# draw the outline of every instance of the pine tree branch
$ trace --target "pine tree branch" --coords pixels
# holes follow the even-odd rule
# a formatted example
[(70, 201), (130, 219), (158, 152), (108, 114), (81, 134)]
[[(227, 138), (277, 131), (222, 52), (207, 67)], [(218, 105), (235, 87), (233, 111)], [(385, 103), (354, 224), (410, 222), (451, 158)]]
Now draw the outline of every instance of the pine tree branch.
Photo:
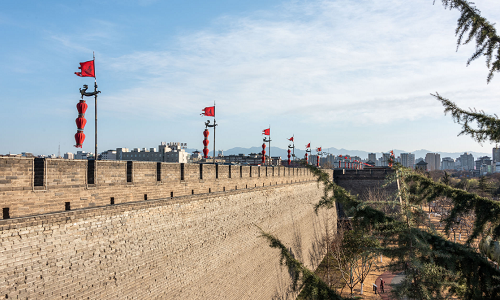
[[(384, 242), (385, 247), (382, 251), (385, 255), (403, 262), (409, 259), (411, 263), (406, 276), (406, 280), (399, 287), (399, 294), (421, 299), (448, 299), (452, 296), (458, 296), (462, 299), (500, 299), (500, 272), (483, 256), (467, 245), (461, 245), (450, 241), (426, 229), (408, 227), (408, 223), (385, 216), (383, 212), (373, 213), (374, 209), (366, 205), (361, 205), (357, 199), (346, 192), (340, 193), (343, 201), (351, 202), (351, 206), (355, 208), (353, 221), (364, 221), (369, 223), (385, 237)], [(488, 199), (460, 190), (451, 188), (441, 183), (437, 184), (429, 179), (406, 170), (400, 170), (403, 178), (402, 183), (405, 193), (401, 196), (419, 200), (410, 194), (415, 191), (404, 187), (411, 181), (416, 182), (420, 185), (417, 191), (429, 200), (444, 194), (452, 198), (458, 198), (457, 202), (468, 208), (468, 203), (474, 208), (476, 203), (481, 208), (477, 214), (489, 220), (495, 219), (498, 214), (489, 212), (490, 209), (499, 210), (495, 203)], [(343, 189), (330, 182), (325, 183), (332, 188)], [(481, 227), (482, 221), (476, 224), (476, 230)], [(328, 201), (335, 201), (334, 197), (329, 197)], [(372, 220), (366, 221), (372, 216), (376, 216)], [(463, 203), (465, 199), (471, 200)]]
[(467, 243), (471, 243), (475, 239), (484, 232), (488, 224), (492, 224), (492, 237), (497, 240), (500, 236), (500, 203), (478, 195), (440, 183), (435, 182), (419, 174), (414, 173), (408, 176), (408, 180), (419, 184), (417, 193), (429, 202), (434, 201), (437, 197), (444, 196), (448, 197), (453, 203), (453, 207), (445, 221), (446, 225), (444, 230), (448, 233), (450, 228), (454, 225), (456, 219), (460, 216), (472, 212), (477, 216), (474, 225), (472, 234), (468, 238)]
[[(500, 37), (497, 35), (495, 27), (483, 17), (481, 16), (481, 12), (475, 7), (473, 5), (474, 3), (464, 0), (441, 0), (445, 9), (456, 9), (460, 11), (461, 15), (457, 21), (456, 35), (458, 36), (457, 43), (457, 51), (459, 46), (467, 44), (475, 38), (476, 46), (476, 50), (468, 60), (466, 65), (468, 65), (474, 60), (483, 55), (486, 57), (486, 64), (489, 69), (489, 73), (487, 79), (488, 84), (493, 77), (495, 72), (500, 71)], [(495, 59), (493, 57), (496, 52)]]
[[(462, 125), (462, 130), (458, 135), (470, 135), (475, 140), (480, 143), (487, 141), (498, 143), (500, 142), (500, 121), (497, 115), (488, 115), (481, 111), (472, 110), (467, 111), (460, 108), (454, 103), (448, 99), (444, 98), (437, 93), (431, 95), (437, 98), (442, 103), (445, 108), (445, 114), (450, 113), (455, 122)], [(472, 127), (471, 124), (471, 123), (477, 122), (477, 129)]]
[(307, 268), (299, 261), (292, 257), (286, 246), (284, 246), (280, 240), (271, 234), (264, 232), (261, 228), (257, 226), (261, 232), (261, 236), (267, 239), (270, 243), (270, 247), (280, 249), (280, 264), (285, 264), (288, 268), (290, 274), (294, 274), (292, 277), (292, 287), (294, 291), (300, 290), (298, 284), (301, 278), (301, 283), (300, 287), (305, 295), (311, 298), (319, 300), (342, 300), (344, 299), (333, 290), (329, 288), (327, 284), (311, 271)]

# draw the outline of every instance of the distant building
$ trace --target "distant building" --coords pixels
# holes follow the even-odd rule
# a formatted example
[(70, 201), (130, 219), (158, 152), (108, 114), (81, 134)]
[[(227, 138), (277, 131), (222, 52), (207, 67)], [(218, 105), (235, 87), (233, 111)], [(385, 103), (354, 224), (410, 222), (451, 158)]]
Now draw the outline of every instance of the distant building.
[(183, 143), (174, 142), (170, 143), (162, 142), (159, 146), (157, 153), (156, 148), (150, 148), (149, 150), (145, 148), (135, 148), (131, 151), (127, 148), (116, 148), (116, 160), (146, 161), (166, 162), (179, 163), (187, 163), (189, 155), (185, 150), (187, 144)]
[(417, 170), (426, 171), (428, 170), (427, 167), (428, 164), (422, 159), (422, 160), (417, 163), (416, 162), (415, 169)]
[(496, 147), (492, 149), (492, 158), (493, 162), (500, 162), (500, 148)]
[(77, 152), (74, 157), (74, 159), (92, 159), (94, 158), (94, 154), (89, 152), (90, 153), (88, 153), (84, 151), (77, 151)]
[(427, 153), (425, 158), (425, 162), (429, 165), (426, 166), (429, 171), (440, 170), (440, 162), (441, 164), (440, 154), (436, 153)]
[(449, 157), (446, 157), (442, 159), (441, 170), (454, 170), (455, 168), (455, 160), (453, 158)]
[(388, 166), (389, 164), (390, 157), (390, 153), (382, 153), (382, 157), (378, 160), (380, 160), (380, 166)]
[(411, 168), (413, 169), (415, 164), (415, 155), (411, 153), (401, 153), (401, 163), (404, 167)]
[(106, 151), (101, 153), (100, 158), (102, 160), (116, 160), (116, 150), (108, 150)]
[(75, 155), (73, 153), (69, 152), (66, 153), (65, 152), (63, 158), (66, 159), (74, 159)]
[(475, 162), (476, 170), (479, 170), (481, 176), (489, 173), (493, 173), (493, 171), (492, 167), (493, 167), (491, 158), (487, 156), (485, 156), (478, 158)]
[(465, 153), (461, 155), (460, 156), (460, 169), (463, 170), (474, 170), (474, 158), (472, 154)]
[(495, 164), (495, 168), (494, 172), (496, 173), (500, 173), (500, 162), (496, 162)]
[[(259, 154), (254, 153), (250, 153), (250, 154), (246, 156), (243, 154), (223, 156), (220, 158), (223, 159), (224, 163), (230, 164), (253, 165), (261, 165), (262, 163), (262, 156), (259, 152)], [(272, 160), (271, 165), (282, 165), (282, 161), (280, 156), (276, 156), (278, 157), (272, 157)], [(269, 162), (269, 157), (266, 157), (266, 164), (270, 163)]]
[(369, 153), (368, 156), (368, 161), (376, 162), (377, 158), (376, 157), (376, 153)]

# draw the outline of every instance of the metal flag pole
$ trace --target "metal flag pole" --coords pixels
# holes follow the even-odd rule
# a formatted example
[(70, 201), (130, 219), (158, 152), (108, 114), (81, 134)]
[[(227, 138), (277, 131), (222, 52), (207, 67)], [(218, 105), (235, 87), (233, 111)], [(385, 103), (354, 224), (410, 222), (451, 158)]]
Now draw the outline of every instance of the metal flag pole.
[(96, 82), (95, 65), (95, 54), (93, 51), (93, 55), (94, 73), (94, 77), (95, 81), (94, 86), (94, 90), (95, 96), (94, 94), (95, 100), (95, 155), (94, 153), (95, 158), (93, 159), (97, 160), (98, 156), (97, 149), (98, 149), (97, 142), (97, 86)]
[(216, 158), (215, 160), (216, 154), (215, 150), (216, 148), (215, 143), (215, 139), (216, 125), (217, 127), (215, 116), (215, 100), (214, 102), (214, 127), (213, 125), (214, 131), (214, 146), (213, 144), (214, 149), (213, 152), (214, 150), (213, 157), (213, 164), (217, 163), (216, 162)]
[[(268, 143), (269, 147), (269, 160), (268, 165), (271, 165), (272, 167), (272, 163), (271, 148), (270, 144), (271, 140), (271, 137), (269, 134), (269, 139)], [(270, 123), (269, 125), (269, 132), (270, 130)]]

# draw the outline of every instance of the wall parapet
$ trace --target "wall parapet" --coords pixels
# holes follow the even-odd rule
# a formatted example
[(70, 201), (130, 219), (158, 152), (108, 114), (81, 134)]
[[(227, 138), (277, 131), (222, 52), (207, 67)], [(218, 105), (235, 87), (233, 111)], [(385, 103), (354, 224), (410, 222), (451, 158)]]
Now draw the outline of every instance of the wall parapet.
[(267, 166), (235, 166), (204, 164), (189, 164), (128, 161), (100, 161), (24, 158), (15, 158), (1, 157), (0, 162), (0, 205), (4, 214), (0, 219), (8, 217), (13, 218), (54, 212), (138, 201), (227, 191), (308, 181), (316, 179), (307, 168), (289, 168), (282, 166), (271, 167)]

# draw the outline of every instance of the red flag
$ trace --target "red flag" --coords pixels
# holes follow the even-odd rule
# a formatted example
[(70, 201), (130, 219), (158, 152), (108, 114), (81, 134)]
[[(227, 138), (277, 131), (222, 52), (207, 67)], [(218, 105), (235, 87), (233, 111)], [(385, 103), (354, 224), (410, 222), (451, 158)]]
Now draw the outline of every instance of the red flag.
[(294, 137), (289, 138), (288, 140), (293, 142), (294, 141)]
[(266, 135), (270, 135), (270, 128), (266, 129), (264, 129), (262, 133), (262, 134)]
[(321, 152), (322, 150), (322, 148), (320, 147), (316, 149), (317, 152)]
[(208, 116), (215, 117), (215, 106), (211, 106), (213, 107), (205, 107), (202, 111), (203, 113), (199, 115), (205, 116)]
[(306, 146), (306, 148), (310, 148), (310, 144), (309, 142)]
[(75, 72), (76, 75), (82, 77), (95, 77), (95, 71), (94, 64), (94, 60), (90, 60), (92, 61), (82, 62), (80, 63), (80, 67), (77, 68), (81, 70), (81, 72)]

